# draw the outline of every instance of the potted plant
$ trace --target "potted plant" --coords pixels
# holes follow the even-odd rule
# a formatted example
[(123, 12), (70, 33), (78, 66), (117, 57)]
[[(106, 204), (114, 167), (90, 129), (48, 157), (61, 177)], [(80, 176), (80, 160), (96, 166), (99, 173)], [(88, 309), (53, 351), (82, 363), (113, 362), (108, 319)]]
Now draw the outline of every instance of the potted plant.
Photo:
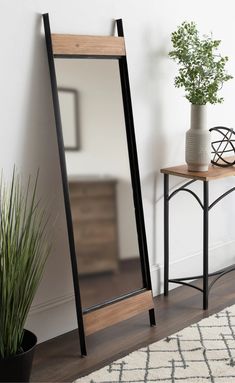
[(0, 181), (0, 382), (28, 382), (30, 376), (33, 354), (37, 339), (35, 335), (29, 331), (24, 329), (26, 319), (43, 271), (46, 259), (49, 253), (49, 249), (46, 238), (46, 230), (47, 222), (45, 212), (40, 206), (40, 202), (36, 199), (36, 194), (38, 175), (33, 185), (29, 177), (27, 186), (24, 190), (20, 177), (14, 171), (9, 187), (4, 183), (2, 177)]
[(174, 49), (169, 52), (169, 56), (179, 64), (179, 72), (175, 79), (175, 86), (178, 88), (183, 86), (186, 92), (185, 97), (191, 104), (191, 128), (186, 134), (186, 160), (189, 171), (206, 171), (210, 162), (210, 134), (206, 125), (206, 104), (211, 104), (222, 103), (223, 99), (218, 94), (224, 83), (233, 77), (226, 72), (225, 67), (228, 57), (226, 56), (222, 57), (217, 51), (221, 41), (212, 39), (212, 36), (205, 35), (200, 38), (195, 22), (183, 22), (173, 34), (172, 32), (171, 39)]

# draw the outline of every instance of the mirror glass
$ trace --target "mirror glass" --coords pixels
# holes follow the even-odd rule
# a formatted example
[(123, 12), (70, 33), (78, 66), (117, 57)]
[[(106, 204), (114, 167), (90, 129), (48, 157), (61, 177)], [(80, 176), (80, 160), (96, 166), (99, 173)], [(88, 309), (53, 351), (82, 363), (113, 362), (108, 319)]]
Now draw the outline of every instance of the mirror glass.
[[(139, 289), (143, 287), (134, 210), (129, 161), (122, 99), (118, 60), (112, 59), (87, 59), (55, 58), (58, 89), (72, 89), (78, 94), (77, 103), (79, 134), (79, 149), (71, 151), (65, 151), (69, 186), (72, 216), (82, 303), (83, 307), (90, 307)], [(63, 134), (65, 139), (72, 138), (71, 131), (71, 122), (74, 118), (74, 111), (70, 100), (59, 97)]]

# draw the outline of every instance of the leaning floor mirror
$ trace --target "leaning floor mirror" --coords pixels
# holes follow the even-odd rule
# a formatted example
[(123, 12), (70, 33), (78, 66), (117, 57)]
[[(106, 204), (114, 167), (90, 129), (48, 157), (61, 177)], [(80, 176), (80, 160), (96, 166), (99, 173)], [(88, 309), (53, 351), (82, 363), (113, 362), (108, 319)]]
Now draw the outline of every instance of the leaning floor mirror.
[(144, 220), (136, 145), (122, 20), (117, 20), (117, 28), (118, 36), (94, 36), (51, 34), (48, 14), (43, 14), (44, 23), (58, 143), (59, 154), (72, 267), (81, 351), (82, 355), (86, 355), (86, 336), (134, 316), (145, 311), (149, 312), (150, 325), (155, 325), (155, 319)]

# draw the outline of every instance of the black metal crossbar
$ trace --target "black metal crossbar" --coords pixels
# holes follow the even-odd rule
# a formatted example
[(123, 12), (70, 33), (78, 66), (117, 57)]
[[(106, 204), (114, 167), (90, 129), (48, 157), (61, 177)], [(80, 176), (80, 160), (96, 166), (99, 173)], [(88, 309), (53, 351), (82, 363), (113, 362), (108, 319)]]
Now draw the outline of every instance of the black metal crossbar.
[[(194, 288), (202, 292), (204, 291), (203, 289), (190, 283), (185, 282), (185, 281), (190, 280), (196, 280), (204, 277), (202, 276), (204, 275), (197, 275), (195, 276), (180, 278), (169, 279), (168, 282), (173, 283), (184, 285)], [(209, 277), (217, 276), (210, 284), (208, 288), (209, 292), (210, 291), (212, 287), (220, 278), (226, 274), (231, 272), (235, 270), (235, 264), (233, 264), (233, 265), (212, 273), (209, 273), (208, 276)]]
[[(212, 277), (226, 272), (226, 269), (227, 271), (228, 269), (227, 273), (228, 272), (232, 271), (230, 269), (232, 266), (234, 270), (235, 268), (235, 263), (234, 265), (227, 267), (218, 271), (212, 273), (208, 273), (208, 277)], [(179, 281), (191, 280), (203, 278), (203, 275), (196, 275), (198, 276), (193, 276), (181, 278), (174, 278), (174, 280)]]
[(209, 292), (210, 290), (215, 283), (222, 277), (226, 274), (231, 272), (235, 270), (235, 265), (234, 265), (230, 267), (225, 269), (222, 273), (221, 271), (218, 276), (210, 283), (209, 288)]
[(182, 280), (174, 279), (169, 279), (168, 282), (179, 284), (191, 287), (200, 291), (203, 292), (203, 289), (195, 285), (189, 284), (191, 283), (183, 282)]
[(195, 182), (195, 180), (191, 180), (189, 181), (184, 184), (179, 188), (178, 188), (171, 193), (168, 197), (168, 201), (169, 200), (176, 194), (180, 191), (185, 189), (186, 188), (191, 184)]
[(224, 193), (220, 196), (212, 203), (210, 204), (209, 209), (210, 210), (212, 208), (220, 201), (225, 197), (234, 191), (235, 191), (235, 187), (232, 188)]
[(168, 197), (168, 201), (175, 195), (179, 192), (182, 191), (183, 191), (187, 192), (194, 196), (194, 197), (198, 202), (203, 209), (203, 205), (200, 199), (195, 192), (194, 192), (190, 189), (189, 189), (186, 187), (195, 182), (195, 180), (190, 180), (190, 181), (185, 183), (184, 185), (179, 188), (178, 188), (171, 193)]

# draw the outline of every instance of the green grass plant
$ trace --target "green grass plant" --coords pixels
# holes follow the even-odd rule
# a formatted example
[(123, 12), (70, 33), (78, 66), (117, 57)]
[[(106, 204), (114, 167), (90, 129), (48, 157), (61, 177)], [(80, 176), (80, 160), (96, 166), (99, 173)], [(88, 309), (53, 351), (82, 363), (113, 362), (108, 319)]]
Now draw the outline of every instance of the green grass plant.
[(33, 182), (30, 176), (25, 189), (22, 185), (22, 180), (14, 168), (12, 178), (9, 184), (5, 183), (2, 176), (0, 182), (0, 358), (6, 358), (21, 352), (21, 345), (24, 332), (24, 327), (29, 310), (39, 284), (47, 257), (50, 251), (50, 247), (47, 240), (47, 219), (45, 211), (41, 206), (41, 202), (37, 199), (36, 194), (38, 179), (38, 174)]

